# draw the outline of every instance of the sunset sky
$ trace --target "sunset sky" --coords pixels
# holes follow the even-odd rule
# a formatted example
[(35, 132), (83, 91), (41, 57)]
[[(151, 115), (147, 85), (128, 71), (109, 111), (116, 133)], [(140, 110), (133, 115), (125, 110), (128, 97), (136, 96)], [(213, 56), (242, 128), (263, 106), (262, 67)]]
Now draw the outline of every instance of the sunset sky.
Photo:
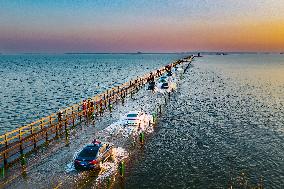
[(0, 0), (0, 53), (18, 53), (29, 52), (52, 53), (75, 52), (168, 52), (194, 51), (284, 51), (284, 0), (278, 0), (111, 0), (68, 1), (60, 0), (56, 1), (48, 0)]

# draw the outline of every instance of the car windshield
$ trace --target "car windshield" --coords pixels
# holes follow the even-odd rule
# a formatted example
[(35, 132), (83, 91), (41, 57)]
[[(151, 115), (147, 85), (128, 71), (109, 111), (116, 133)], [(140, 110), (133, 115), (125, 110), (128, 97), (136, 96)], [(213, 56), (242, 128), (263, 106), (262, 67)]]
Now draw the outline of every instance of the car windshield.
[(137, 114), (128, 114), (127, 117), (137, 117)]
[(80, 157), (90, 158), (95, 157), (97, 157), (99, 148), (98, 146), (87, 146), (89, 147), (85, 147), (79, 154)]

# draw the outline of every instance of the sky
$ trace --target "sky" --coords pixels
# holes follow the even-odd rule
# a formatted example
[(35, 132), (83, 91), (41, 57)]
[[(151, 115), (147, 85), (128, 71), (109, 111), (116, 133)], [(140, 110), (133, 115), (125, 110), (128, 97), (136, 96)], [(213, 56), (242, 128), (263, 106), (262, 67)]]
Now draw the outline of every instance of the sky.
[(0, 53), (53, 53), (76, 52), (173, 52), (196, 51), (261, 51), (280, 52), (284, 51), (284, 0), (278, 0), (76, 0), (39, 0), (0, 0)]

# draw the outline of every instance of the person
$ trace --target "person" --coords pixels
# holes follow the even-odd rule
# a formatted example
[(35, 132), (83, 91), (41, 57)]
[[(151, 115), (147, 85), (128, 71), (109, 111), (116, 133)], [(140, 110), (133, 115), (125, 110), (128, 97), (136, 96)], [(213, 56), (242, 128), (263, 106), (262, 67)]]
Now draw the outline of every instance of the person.
[(82, 107), (83, 113), (86, 117), (86, 111), (87, 107), (86, 100), (83, 100)]
[(154, 82), (154, 77), (151, 71), (150, 74), (149, 78), (150, 82)]
[(160, 70), (158, 68), (157, 73), (158, 78), (160, 75)]
[(144, 132), (142, 132), (144, 131), (140, 132), (139, 137), (140, 144), (143, 145), (144, 144), (144, 140), (145, 136), (144, 137)]
[(99, 113), (99, 105), (97, 101), (95, 104), (96, 113), (95, 111), (95, 116), (98, 117)]
[(113, 108), (112, 104), (109, 104), (109, 111), (112, 112), (112, 106)]
[(94, 104), (93, 100), (91, 100), (89, 106), (90, 106), (89, 109), (90, 115), (93, 120), (94, 116), (94, 114), (93, 116), (94, 112)]
[(125, 94), (122, 94), (121, 97), (122, 105), (124, 105), (125, 98)]
[(101, 98), (99, 106), (99, 111), (101, 117), (103, 114), (103, 103)]
[(89, 105), (92, 110), (94, 107), (94, 101), (92, 99), (90, 102), (90, 105)]
[(59, 122), (62, 121), (62, 116), (63, 114), (61, 110), (59, 110), (58, 115), (58, 120)]

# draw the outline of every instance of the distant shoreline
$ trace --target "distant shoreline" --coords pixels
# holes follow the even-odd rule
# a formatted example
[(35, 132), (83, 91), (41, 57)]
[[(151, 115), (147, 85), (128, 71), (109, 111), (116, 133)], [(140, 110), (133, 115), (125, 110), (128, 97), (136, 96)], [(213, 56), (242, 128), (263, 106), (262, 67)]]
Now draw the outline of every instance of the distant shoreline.
[(0, 51), (0, 55), (81, 55), (104, 54), (108, 55), (113, 54), (119, 54), (134, 55), (153, 54), (194, 54), (201, 53), (201, 55), (221, 55), (240, 54), (278, 54), (283, 55), (284, 53), (282, 52), (235, 52), (217, 51), (193, 51), (191, 52), (74, 52), (56, 53), (28, 53), (30, 52), (24, 53), (1, 53)]
[(188, 54), (188, 52), (175, 52), (163, 53), (161, 52), (162, 53), (156, 52), (144, 52), (146, 53), (141, 52), (137, 53), (133, 52), (135, 53), (127, 52), (115, 53), (107, 52), (103, 53), (89, 52), (68, 52), (63, 54), (132, 54), (136, 55), (143, 54)]

